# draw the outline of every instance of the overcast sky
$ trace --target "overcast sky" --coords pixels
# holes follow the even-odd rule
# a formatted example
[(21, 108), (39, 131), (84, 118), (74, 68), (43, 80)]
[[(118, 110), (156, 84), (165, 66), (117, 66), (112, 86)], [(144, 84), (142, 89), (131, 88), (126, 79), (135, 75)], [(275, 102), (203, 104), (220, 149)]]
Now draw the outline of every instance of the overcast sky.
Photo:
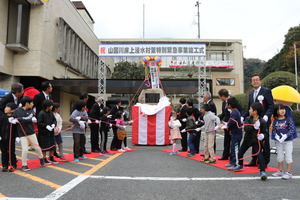
[[(300, 23), (300, 0), (199, 0), (200, 4), (200, 35), (201, 39), (241, 39), (244, 47), (244, 57), (249, 58), (258, 58), (266, 61), (274, 56), (282, 47), (285, 35), (290, 27), (298, 26)], [(94, 30), (98, 38), (143, 38), (143, 3), (145, 6), (145, 38), (155, 38), (194, 39), (198, 37), (197, 14), (196, 0), (82, 0), (95, 22), (94, 26)]]

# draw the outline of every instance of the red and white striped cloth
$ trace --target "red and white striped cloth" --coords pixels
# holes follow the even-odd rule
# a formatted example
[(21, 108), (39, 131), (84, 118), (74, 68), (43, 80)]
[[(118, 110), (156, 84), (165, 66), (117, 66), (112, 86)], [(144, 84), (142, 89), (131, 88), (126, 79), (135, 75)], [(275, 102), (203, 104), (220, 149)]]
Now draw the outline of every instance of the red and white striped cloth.
[(133, 106), (132, 109), (132, 118), (133, 122), (132, 127), (132, 144), (147, 145), (166, 145), (170, 144), (169, 133), (170, 135), (170, 129), (168, 125), (168, 121), (169, 121), (172, 108), (171, 106), (167, 106), (163, 108), (155, 114), (153, 115), (147, 115), (141, 112), (141, 107), (139, 106)]

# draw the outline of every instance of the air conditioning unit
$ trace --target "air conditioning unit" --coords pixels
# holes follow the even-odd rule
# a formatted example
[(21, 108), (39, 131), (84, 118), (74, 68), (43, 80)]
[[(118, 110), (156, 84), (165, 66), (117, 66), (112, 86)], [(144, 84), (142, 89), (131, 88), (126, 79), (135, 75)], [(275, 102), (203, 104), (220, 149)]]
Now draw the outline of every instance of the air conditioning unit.
[(43, 4), (43, 0), (25, 0), (32, 5), (34, 5), (34, 6)]

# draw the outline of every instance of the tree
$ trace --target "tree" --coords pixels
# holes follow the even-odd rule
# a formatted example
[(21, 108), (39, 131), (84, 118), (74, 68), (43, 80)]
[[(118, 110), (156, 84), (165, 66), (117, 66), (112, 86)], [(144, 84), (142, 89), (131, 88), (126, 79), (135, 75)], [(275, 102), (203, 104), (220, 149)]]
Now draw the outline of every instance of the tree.
[[(264, 78), (262, 80), (262, 85), (267, 88), (272, 89), (278, 86), (283, 85), (288, 85), (294, 88), (296, 88), (296, 84), (295, 75), (292, 73), (284, 71), (278, 71), (270, 74)], [(298, 84), (299, 82), (299, 77), (298, 79)]]
[(144, 72), (144, 68), (142, 64), (138, 64), (134, 62), (122, 61), (123, 62), (116, 63), (116, 65), (114, 69), (114, 73), (112, 74), (112, 78), (115, 79), (144, 79), (145, 77)]
[(263, 67), (265, 63), (263, 60), (252, 58), (248, 59), (244, 59), (244, 90), (247, 91), (250, 87), (251, 89), (251, 84), (249, 80), (254, 73), (258, 73), (259, 69)]

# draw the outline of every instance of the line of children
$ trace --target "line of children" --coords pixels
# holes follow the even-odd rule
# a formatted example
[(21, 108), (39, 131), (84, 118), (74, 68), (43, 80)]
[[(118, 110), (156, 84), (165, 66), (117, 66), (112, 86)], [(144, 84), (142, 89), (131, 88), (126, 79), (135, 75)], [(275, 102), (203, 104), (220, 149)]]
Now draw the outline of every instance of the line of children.
[(176, 141), (182, 139), (180, 132), (180, 127), (182, 126), (180, 122), (177, 118), (177, 113), (173, 111), (171, 114), (171, 117), (169, 122), (168, 123), (168, 124), (170, 128), (170, 140), (172, 140), (172, 152), (168, 155), (172, 155), (179, 154), (179, 151), (176, 150)]

